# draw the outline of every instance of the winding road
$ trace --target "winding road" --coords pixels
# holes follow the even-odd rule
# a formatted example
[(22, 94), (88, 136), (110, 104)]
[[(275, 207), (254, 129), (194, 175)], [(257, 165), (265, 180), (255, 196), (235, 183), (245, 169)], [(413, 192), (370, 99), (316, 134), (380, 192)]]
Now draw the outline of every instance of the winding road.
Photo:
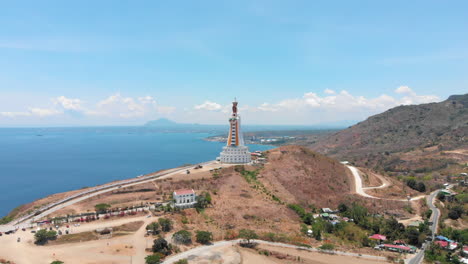
[[(434, 202), (435, 198), (440, 190), (440, 189), (433, 192), (428, 196), (427, 203), (428, 207), (432, 210), (431, 221), (433, 223), (431, 227), (432, 235), (431, 241), (432, 240), (434, 240), (435, 235), (437, 231), (439, 218), (440, 216), (440, 211), (434, 204)], [(405, 263), (410, 264), (420, 264), (424, 258), (424, 253), (429, 243), (425, 243), (417, 254), (412, 258), (405, 262)]]
[[(388, 200), (399, 201), (408, 201), (408, 199), (391, 199), (376, 197), (368, 194), (363, 190), (368, 189), (375, 189), (384, 188), (390, 185), (387, 182), (383, 180), (383, 184), (379, 186), (375, 187), (363, 187), (362, 178), (361, 178), (359, 170), (355, 167), (354, 166), (346, 165), (351, 172), (352, 172), (355, 182), (355, 191), (358, 195), (369, 198), (376, 199)], [(414, 197), (410, 198), (410, 201), (413, 201), (421, 199), (427, 196), (424, 195)]]

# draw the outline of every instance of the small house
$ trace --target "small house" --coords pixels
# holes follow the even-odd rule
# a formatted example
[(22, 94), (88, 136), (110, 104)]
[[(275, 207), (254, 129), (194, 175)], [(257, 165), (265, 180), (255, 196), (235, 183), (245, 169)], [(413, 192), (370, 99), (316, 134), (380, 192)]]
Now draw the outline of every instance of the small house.
[(196, 195), (194, 190), (192, 189), (181, 189), (173, 192), (174, 206), (177, 208), (183, 209), (188, 208), (194, 207), (196, 203)]

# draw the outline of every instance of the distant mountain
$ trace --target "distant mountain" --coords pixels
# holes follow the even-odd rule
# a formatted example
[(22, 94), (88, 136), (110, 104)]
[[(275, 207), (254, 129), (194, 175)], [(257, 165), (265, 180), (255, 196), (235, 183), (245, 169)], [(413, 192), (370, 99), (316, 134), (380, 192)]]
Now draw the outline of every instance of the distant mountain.
[(166, 118), (161, 118), (159, 119), (150, 121), (145, 124), (145, 126), (160, 127), (166, 127), (177, 126), (182, 125)]
[[(314, 150), (341, 159), (351, 160), (363, 166), (375, 166), (392, 170), (406, 170), (420, 166), (427, 166), (420, 164), (409, 156), (402, 153), (411, 153), (419, 150), (425, 153), (419, 156), (429, 160), (433, 159), (432, 163), (440, 164), (433, 156), (445, 150), (462, 149), (467, 149), (468, 121), (468, 94), (464, 95), (454, 95), (442, 102), (417, 105), (398, 106), (380, 114), (372, 116), (362, 122), (324, 138), (310, 146)], [(431, 156), (425, 154), (435, 154)]]

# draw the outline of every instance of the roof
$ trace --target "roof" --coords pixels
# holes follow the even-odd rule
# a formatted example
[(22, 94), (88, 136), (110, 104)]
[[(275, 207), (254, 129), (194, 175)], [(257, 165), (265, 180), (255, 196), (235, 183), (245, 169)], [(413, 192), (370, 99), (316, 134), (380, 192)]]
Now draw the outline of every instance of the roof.
[(453, 242), (453, 241), (444, 236), (439, 235), (435, 237), (437, 238), (436, 239), (449, 242)]
[(174, 194), (179, 195), (193, 194), (196, 192), (192, 189), (178, 189), (180, 190), (176, 190), (175, 189)]
[(383, 240), (386, 240), (386, 236), (379, 234), (375, 234), (369, 237), (371, 239)]
[(442, 247), (447, 247), (448, 246), (448, 242), (444, 241), (435, 241), (434, 243)]
[(406, 246), (400, 245), (384, 244), (384, 247), (391, 248), (395, 248), (403, 250), (409, 251), (412, 249)]

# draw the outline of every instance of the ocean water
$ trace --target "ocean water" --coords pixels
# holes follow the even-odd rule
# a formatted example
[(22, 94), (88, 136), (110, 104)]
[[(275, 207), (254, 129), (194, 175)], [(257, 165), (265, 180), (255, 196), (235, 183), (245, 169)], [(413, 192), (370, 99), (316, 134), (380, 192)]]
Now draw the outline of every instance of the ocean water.
[[(129, 178), (163, 169), (177, 167), (188, 163), (192, 164), (216, 159), (224, 143), (204, 141), (203, 138), (213, 135), (212, 133), (178, 133), (164, 132), (157, 128), (139, 127), (91, 127), (89, 128), (0, 128), (0, 216), (4, 216), (14, 208), (20, 205), (54, 193), (67, 191), (89, 186), (93, 186), (116, 180)], [(249, 145), (251, 151), (260, 150), (266, 150), (273, 147), (264, 145)]]

